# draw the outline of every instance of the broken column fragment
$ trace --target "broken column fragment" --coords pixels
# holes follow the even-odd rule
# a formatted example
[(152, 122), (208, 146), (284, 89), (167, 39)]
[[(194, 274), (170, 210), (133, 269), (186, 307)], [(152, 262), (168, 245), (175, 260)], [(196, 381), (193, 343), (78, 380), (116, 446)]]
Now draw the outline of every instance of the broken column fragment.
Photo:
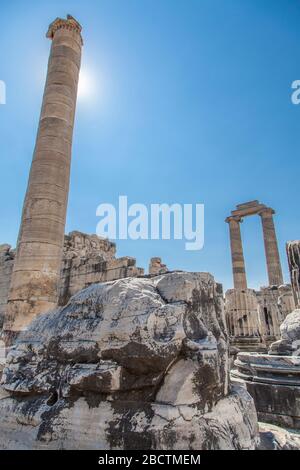
[(167, 272), (168, 270), (167, 266), (166, 265), (162, 263), (162, 261), (160, 257), (152, 257), (150, 261), (149, 268), (149, 274), (154, 275), (162, 274)]

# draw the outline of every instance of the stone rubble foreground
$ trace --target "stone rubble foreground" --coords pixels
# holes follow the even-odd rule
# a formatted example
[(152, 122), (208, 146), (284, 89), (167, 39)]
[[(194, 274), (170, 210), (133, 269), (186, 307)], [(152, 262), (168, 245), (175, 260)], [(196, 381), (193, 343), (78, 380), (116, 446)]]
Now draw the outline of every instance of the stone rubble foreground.
[(37, 317), (19, 337), (9, 353), (2, 378), (3, 396), (0, 401), (0, 447), (10, 449), (206, 449), (254, 449), (258, 444), (258, 428), (255, 408), (250, 395), (241, 387), (231, 387), (229, 381), (228, 345), (221, 288), (208, 273), (175, 272), (149, 278), (130, 278), (93, 285), (73, 296), (66, 306)]

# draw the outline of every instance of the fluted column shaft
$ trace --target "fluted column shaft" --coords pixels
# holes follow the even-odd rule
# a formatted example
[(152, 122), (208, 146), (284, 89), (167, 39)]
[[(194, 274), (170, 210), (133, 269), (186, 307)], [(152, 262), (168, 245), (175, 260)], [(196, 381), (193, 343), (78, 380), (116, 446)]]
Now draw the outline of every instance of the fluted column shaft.
[(68, 16), (67, 20), (57, 19), (50, 25), (47, 35), (52, 41), (46, 82), (36, 142), (23, 210), (15, 260), (4, 327), (6, 331), (17, 332), (24, 329), (35, 316), (56, 306), (58, 295), (58, 284), (64, 237), (70, 172), (72, 139), (81, 56), (82, 39), (80, 26), (74, 18)]
[(283, 285), (283, 278), (280, 260), (277, 240), (273, 218), (274, 210), (272, 209), (267, 209), (260, 212), (262, 223), (264, 242), (268, 275), (269, 281), (269, 285)]
[(247, 289), (247, 283), (245, 269), (245, 264), (243, 252), (242, 241), (241, 236), (240, 225), (241, 219), (236, 217), (229, 217), (225, 220), (229, 223), (230, 235), (230, 239), (232, 262), (233, 278), (234, 284), (234, 288), (239, 289)]
[(287, 242), (286, 246), (289, 268), (291, 281), (294, 297), (296, 308), (300, 308), (300, 240)]

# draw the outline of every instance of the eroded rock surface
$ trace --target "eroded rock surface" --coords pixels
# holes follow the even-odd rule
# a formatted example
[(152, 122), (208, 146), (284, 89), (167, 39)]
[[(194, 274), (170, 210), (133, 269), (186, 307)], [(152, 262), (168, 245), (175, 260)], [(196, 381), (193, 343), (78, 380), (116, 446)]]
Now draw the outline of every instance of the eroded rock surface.
[(259, 423), (260, 441), (259, 445), (258, 450), (300, 450), (300, 433), (295, 432), (273, 425), (266, 423)]
[(228, 346), (223, 307), (222, 291), (209, 274), (176, 272), (149, 278), (128, 278), (91, 286), (72, 297), (66, 306), (38, 317), (20, 337), (8, 356), (2, 379), (2, 397), (0, 401), (0, 420), (1, 448), (16, 449), (64, 449), (253, 449), (257, 444), (257, 420), (253, 401), (242, 387), (229, 388)]

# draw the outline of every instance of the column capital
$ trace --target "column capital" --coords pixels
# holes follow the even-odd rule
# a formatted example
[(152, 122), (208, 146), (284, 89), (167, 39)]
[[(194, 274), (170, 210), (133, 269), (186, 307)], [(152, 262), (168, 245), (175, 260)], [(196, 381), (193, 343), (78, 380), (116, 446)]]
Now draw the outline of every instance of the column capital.
[(228, 217), (225, 220), (226, 223), (229, 223), (233, 221), (238, 223), (242, 223), (243, 221), (243, 219), (239, 216), (234, 216), (232, 215)]
[[(46, 37), (52, 40), (57, 30), (62, 29), (68, 29), (68, 30), (77, 32), (80, 36), (81, 38), (81, 32), (82, 28), (78, 21), (70, 15), (67, 15), (67, 19), (57, 18), (50, 24), (47, 32)], [(82, 38), (81, 39), (81, 43), (83, 43)]]
[(269, 216), (273, 216), (271, 215), (275, 214), (275, 210), (269, 207), (265, 207), (267, 208), (264, 208), (259, 211), (258, 210), (258, 215), (262, 216), (260, 217)]

